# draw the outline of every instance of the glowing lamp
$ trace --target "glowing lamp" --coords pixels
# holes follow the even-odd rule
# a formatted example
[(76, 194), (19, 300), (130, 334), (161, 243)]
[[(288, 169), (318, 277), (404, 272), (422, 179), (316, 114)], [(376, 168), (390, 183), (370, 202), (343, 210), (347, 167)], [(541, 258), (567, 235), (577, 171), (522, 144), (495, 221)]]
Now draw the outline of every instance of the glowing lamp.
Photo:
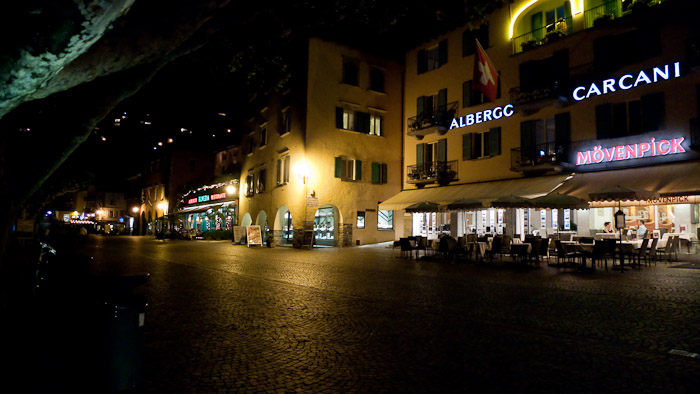
[(624, 212), (620, 209), (614, 214), (615, 220), (615, 228), (618, 229), (624, 229), (625, 227), (625, 216)]
[(133, 213), (137, 213), (139, 212), (139, 208), (137, 207), (133, 207), (132, 210)]
[(232, 185), (228, 185), (226, 188), (226, 193), (230, 195), (235, 195), (237, 189), (236, 186)]

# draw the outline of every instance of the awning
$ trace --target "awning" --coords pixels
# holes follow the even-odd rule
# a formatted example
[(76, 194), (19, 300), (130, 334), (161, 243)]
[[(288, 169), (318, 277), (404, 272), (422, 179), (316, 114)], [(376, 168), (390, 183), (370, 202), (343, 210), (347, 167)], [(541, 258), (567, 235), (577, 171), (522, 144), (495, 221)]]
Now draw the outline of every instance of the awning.
[(185, 207), (177, 211), (176, 214), (195, 213), (208, 211), (210, 209), (227, 206), (231, 205), (235, 203), (234, 201), (227, 201), (229, 202), (205, 204), (203, 205)]
[(547, 194), (567, 179), (568, 175), (554, 175), (550, 176), (527, 178), (522, 178), (438, 187), (434, 187), (412, 190), (405, 190), (379, 204), (379, 210), (401, 210), (413, 204), (427, 201), (443, 205), (467, 198), (487, 202), (511, 195), (527, 198), (534, 198)]
[(569, 195), (588, 200), (590, 194), (594, 194), (604, 190), (610, 190), (617, 187), (645, 190), (659, 193), (662, 197), (692, 195), (700, 195), (700, 162), (693, 162), (673, 163), (635, 168), (611, 170), (586, 173), (576, 173), (560, 187), (556, 189), (556, 193)]

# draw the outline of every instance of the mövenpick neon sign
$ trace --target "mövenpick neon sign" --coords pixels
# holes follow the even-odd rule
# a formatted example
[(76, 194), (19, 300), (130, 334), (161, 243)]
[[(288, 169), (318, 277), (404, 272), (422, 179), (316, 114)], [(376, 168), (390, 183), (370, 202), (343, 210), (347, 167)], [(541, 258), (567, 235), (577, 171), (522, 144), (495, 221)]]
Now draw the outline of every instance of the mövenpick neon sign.
[(672, 74), (669, 64), (659, 67), (654, 67), (650, 72), (651, 77), (643, 70), (638, 73), (636, 78), (630, 74), (623, 75), (618, 79), (611, 78), (602, 81), (602, 90), (599, 84), (593, 83), (588, 87), (584, 86), (580, 86), (574, 89), (572, 96), (577, 102), (588, 98), (592, 96), (599, 96), (614, 92), (618, 89), (623, 90), (634, 88), (641, 84), (651, 84), (663, 80), (680, 77), (680, 62), (675, 62), (672, 66)]
[(503, 107), (496, 107), (492, 109), (488, 109), (467, 115), (462, 117), (454, 118), (451, 123), (450, 130), (484, 122), (499, 119), (502, 117), (509, 117), (513, 115), (513, 104), (508, 104)]
[(673, 154), (685, 153), (686, 151), (682, 144), (684, 141), (684, 137), (680, 137), (671, 139), (663, 139), (657, 140), (653, 137), (647, 142), (642, 142), (629, 145), (619, 145), (606, 148), (599, 145), (592, 150), (580, 151), (576, 153), (576, 165), (582, 165), (597, 164), (607, 162), (619, 161), (635, 159), (646, 157), (663, 156)]

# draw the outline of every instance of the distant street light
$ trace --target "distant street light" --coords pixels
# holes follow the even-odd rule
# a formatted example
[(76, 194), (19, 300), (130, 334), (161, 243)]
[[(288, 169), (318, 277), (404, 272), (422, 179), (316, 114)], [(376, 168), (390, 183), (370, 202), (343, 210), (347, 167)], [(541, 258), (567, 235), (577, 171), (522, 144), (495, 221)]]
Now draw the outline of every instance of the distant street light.
[(134, 213), (138, 213), (140, 209), (138, 208), (140, 207), (136, 207), (136, 206), (132, 208), (132, 212)]

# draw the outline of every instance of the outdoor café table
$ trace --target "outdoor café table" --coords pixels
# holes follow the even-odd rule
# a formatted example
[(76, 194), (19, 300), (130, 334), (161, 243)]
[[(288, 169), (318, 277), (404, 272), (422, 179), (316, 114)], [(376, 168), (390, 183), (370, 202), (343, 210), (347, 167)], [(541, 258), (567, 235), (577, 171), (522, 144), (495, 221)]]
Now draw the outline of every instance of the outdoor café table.
[(511, 254), (519, 257), (523, 263), (532, 250), (532, 243), (524, 243), (520, 242), (522, 243), (517, 243), (511, 244)]
[(626, 255), (630, 256), (630, 259), (633, 259), (633, 254), (635, 249), (640, 248), (642, 240), (626, 241), (621, 241), (623, 242), (618, 241), (616, 245), (616, 249), (620, 254), (620, 260), (622, 265), (624, 262), (624, 256)]

